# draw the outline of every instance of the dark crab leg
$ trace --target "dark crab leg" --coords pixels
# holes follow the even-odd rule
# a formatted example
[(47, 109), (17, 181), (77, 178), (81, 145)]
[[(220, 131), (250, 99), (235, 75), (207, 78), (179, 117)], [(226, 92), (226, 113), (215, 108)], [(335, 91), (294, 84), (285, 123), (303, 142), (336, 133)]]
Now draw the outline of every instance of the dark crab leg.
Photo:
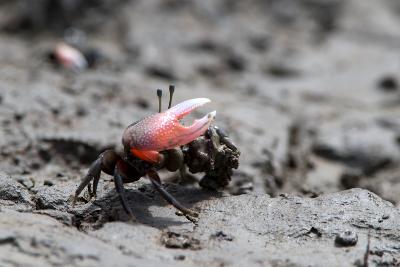
[[(121, 158), (115, 151), (111, 150), (107, 150), (101, 154), (92, 164), (89, 169), (86, 175), (82, 180), (82, 181), (76, 190), (73, 202), (73, 206), (75, 204), (78, 197), (87, 185), (89, 191), (90, 197), (96, 196), (97, 188), (100, 177), (101, 171), (102, 171), (108, 174), (113, 175), (114, 169), (118, 160), (121, 160)], [(90, 183), (93, 179), (93, 191), (91, 191), (91, 187)]]
[(118, 193), (120, 200), (125, 211), (128, 215), (130, 218), (130, 220), (134, 221), (136, 220), (134, 215), (128, 204), (128, 202), (123, 184), (126, 179), (124, 169), (126, 169), (126, 164), (121, 160), (117, 162), (114, 172), (114, 181), (117, 193)]
[(100, 174), (99, 176), (94, 177), (93, 182), (93, 193), (92, 191), (91, 196), (95, 198), (96, 200), (97, 194), (97, 189), (100, 178)]
[(89, 191), (92, 195), (90, 188), (90, 182), (94, 179), (95, 181), (99, 179), (102, 168), (102, 157), (100, 157), (94, 162), (93, 162), (89, 169), (87, 174), (82, 180), (82, 181), (76, 190), (75, 193), (73, 201), (74, 206), (78, 197), (86, 186), (88, 186)]
[(185, 207), (180, 203), (169, 193), (165, 189), (162, 185), (161, 182), (160, 178), (156, 171), (152, 170), (149, 170), (147, 174), (149, 178), (153, 185), (156, 189), (166, 201), (184, 214), (189, 215), (194, 217), (198, 217), (198, 213), (189, 209)]
[[(133, 182), (138, 180), (143, 175), (126, 163), (116, 151), (112, 150), (105, 150), (98, 158), (90, 167), (86, 176), (85, 176), (75, 192), (73, 203), (74, 205), (78, 197), (87, 185), (88, 186), (90, 197), (96, 196), (96, 193), (100, 177), (102, 171), (107, 174), (114, 176), (114, 183), (122, 205), (125, 212), (127, 213), (131, 220), (136, 220), (128, 204), (128, 202), (123, 185), (125, 183)], [(90, 184), (93, 179), (93, 190), (91, 193), (91, 186)]]

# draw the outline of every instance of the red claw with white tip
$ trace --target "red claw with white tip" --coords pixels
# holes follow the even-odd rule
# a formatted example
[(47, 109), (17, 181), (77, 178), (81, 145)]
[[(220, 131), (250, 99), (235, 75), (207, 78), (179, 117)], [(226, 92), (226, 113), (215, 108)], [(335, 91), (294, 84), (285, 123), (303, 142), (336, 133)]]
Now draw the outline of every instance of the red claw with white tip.
[[(186, 166), (195, 173), (204, 171), (206, 174), (202, 180), (209, 179), (211, 183), (223, 186), (227, 185), (232, 173), (232, 169), (238, 167), (238, 158), (240, 153), (232, 142), (218, 127), (210, 125), (216, 115), (215, 111), (209, 113), (205, 116), (196, 120), (189, 126), (182, 125), (179, 121), (195, 109), (209, 102), (208, 98), (198, 98), (185, 101), (171, 108), (173, 94), (175, 89), (174, 85), (169, 85), (169, 102), (167, 111), (161, 112), (162, 101), (162, 90), (158, 88), (157, 93), (159, 104), (159, 113), (151, 115), (130, 125), (125, 129), (122, 139), (124, 150), (109, 149), (101, 153), (91, 165), (75, 192), (73, 203), (77, 201), (80, 194), (87, 187), (91, 189), (89, 193), (90, 197), (95, 197), (101, 173), (105, 173), (113, 176), (116, 190), (123, 208), (133, 222), (135, 218), (126, 195), (123, 184), (137, 181), (146, 175), (154, 187), (166, 201), (182, 213), (190, 221), (196, 224), (198, 216), (197, 212), (186, 207), (173, 197), (163, 186), (158, 171), (164, 169), (173, 172), (180, 170), (181, 177), (184, 178), (184, 171)], [(199, 138), (203, 134), (207, 131), (207, 135)], [(211, 147), (209, 141), (213, 142)]]
[(129, 148), (130, 152), (135, 156), (143, 160), (153, 163), (159, 163), (162, 158), (159, 152), (181, 146), (189, 143), (203, 134), (208, 128), (216, 115), (216, 111), (211, 112), (201, 118), (194, 121), (192, 125), (188, 126), (184, 126), (178, 121), (190, 113), (195, 109), (209, 102), (209, 98), (195, 98), (180, 103), (164, 112), (151, 115), (127, 127), (123, 135), (122, 141), (125, 148)]

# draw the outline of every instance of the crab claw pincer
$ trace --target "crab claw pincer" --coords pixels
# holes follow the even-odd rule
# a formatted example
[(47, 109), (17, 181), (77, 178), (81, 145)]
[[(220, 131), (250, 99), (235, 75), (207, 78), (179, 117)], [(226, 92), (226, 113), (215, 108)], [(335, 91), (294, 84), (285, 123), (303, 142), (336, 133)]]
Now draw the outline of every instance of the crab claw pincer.
[(162, 158), (158, 152), (170, 149), (187, 144), (203, 134), (208, 128), (215, 117), (216, 111), (211, 112), (201, 118), (194, 121), (192, 125), (186, 127), (178, 121), (200, 106), (201, 106), (211, 101), (207, 98), (195, 98), (180, 103), (164, 112), (151, 115), (127, 127), (123, 135), (122, 142), (125, 148), (129, 148), (130, 152), (135, 156), (143, 160), (154, 163), (159, 163)]

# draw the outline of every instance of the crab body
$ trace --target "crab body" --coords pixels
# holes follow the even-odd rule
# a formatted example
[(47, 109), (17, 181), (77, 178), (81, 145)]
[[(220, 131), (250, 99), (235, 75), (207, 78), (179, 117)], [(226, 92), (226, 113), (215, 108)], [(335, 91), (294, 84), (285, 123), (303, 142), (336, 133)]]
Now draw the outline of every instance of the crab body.
[[(161, 112), (161, 92), (159, 95), (159, 113), (148, 116), (128, 126), (125, 130), (122, 137), (123, 151), (107, 150), (101, 154), (97, 159), (90, 167), (88, 172), (75, 192), (74, 204), (82, 191), (87, 185), (90, 196), (96, 196), (96, 192), (101, 172), (114, 176), (115, 187), (125, 211), (133, 221), (134, 217), (128, 203), (124, 189), (123, 184), (133, 182), (139, 180), (142, 176), (147, 176), (156, 189), (163, 197), (168, 202), (184, 214), (189, 220), (194, 221), (193, 217), (197, 217), (197, 213), (184, 207), (171, 195), (164, 189), (157, 171), (164, 168), (170, 171), (175, 171), (179, 169), (185, 168), (185, 161), (190, 161), (190, 155), (194, 154), (189, 152), (194, 149), (188, 149), (190, 143), (197, 139), (207, 131), (215, 117), (215, 111), (209, 113), (203, 117), (194, 121), (192, 125), (188, 126), (183, 125), (178, 121), (198, 107), (211, 101), (206, 98), (198, 98), (185, 101), (171, 108), (168, 108), (165, 112)], [(170, 107), (174, 87), (170, 86)], [(216, 155), (211, 150), (208, 155)], [(214, 161), (210, 157), (209, 162)], [(211, 167), (208, 165), (207, 172)], [(93, 191), (91, 186), (93, 180)], [(197, 158), (192, 158), (197, 162)], [(196, 153), (195, 157), (199, 157)]]

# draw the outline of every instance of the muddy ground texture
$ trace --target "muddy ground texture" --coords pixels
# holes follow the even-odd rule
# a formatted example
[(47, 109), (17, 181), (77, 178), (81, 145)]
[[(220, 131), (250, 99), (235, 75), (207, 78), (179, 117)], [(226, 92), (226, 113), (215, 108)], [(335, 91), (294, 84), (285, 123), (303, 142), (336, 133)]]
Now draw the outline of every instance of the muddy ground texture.
[[(0, 1), (0, 266), (400, 266), (400, 30), (400, 3), (395, 0), (344, 1), (340, 0), (198, 1), (171, 0), (167, 1), (93, 1)], [(191, 180), (173, 183), (178, 174), (161, 172), (167, 190), (184, 204), (201, 212), (197, 226), (175, 214), (175, 210), (162, 199), (146, 179), (126, 185), (129, 203), (137, 219), (136, 223), (129, 222), (121, 207), (110, 176), (102, 175), (97, 199), (88, 201), (81, 197), (74, 208), (69, 200), (91, 162), (105, 149), (119, 146), (122, 133), (126, 125), (158, 110), (154, 89), (165, 88), (173, 82), (177, 89), (174, 104), (192, 97), (209, 97), (212, 102), (194, 113), (190, 120), (212, 110), (217, 110), (216, 124), (227, 132), (241, 150), (240, 164), (227, 188), (217, 191), (202, 189), (198, 184), (201, 174), (194, 175)], [(99, 51), (102, 59), (92, 68), (74, 73), (55, 66), (48, 61), (48, 53), (65, 35), (65, 28), (70, 26), (83, 32), (69, 31), (69, 39)]]

